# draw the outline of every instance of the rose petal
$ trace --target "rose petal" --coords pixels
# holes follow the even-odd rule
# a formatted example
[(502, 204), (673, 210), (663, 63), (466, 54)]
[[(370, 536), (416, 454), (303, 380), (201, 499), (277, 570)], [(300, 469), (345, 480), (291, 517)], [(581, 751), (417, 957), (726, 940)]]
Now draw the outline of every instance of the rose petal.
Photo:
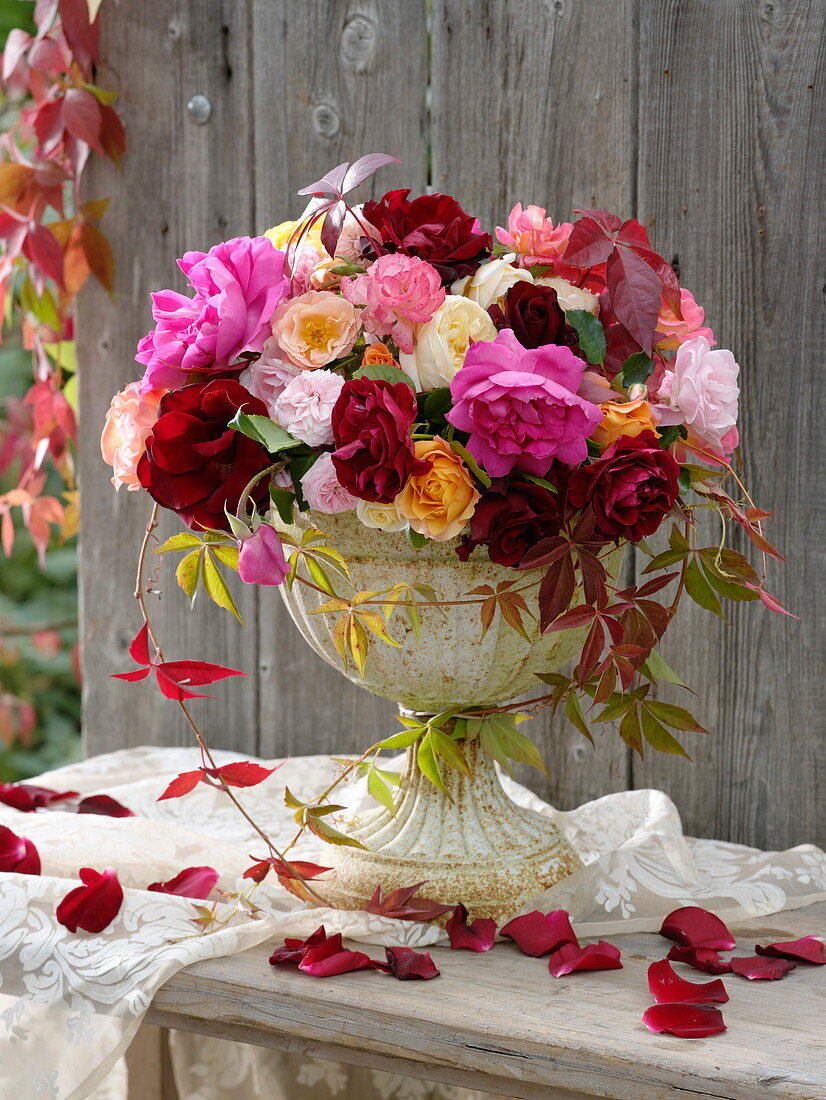
[(649, 1030), (656, 1033), (666, 1033), (685, 1038), (701, 1038), (720, 1033), (726, 1030), (720, 1010), (715, 1008), (683, 1004), (658, 1004), (650, 1007), (643, 1014), (642, 1021)]
[(83, 798), (79, 804), (77, 812), (81, 814), (96, 814), (119, 818), (134, 817), (135, 813), (107, 794), (99, 794)]
[(796, 967), (796, 963), (784, 958), (776, 958), (757, 955), (734, 957), (730, 959), (731, 971), (750, 980), (779, 980)]
[(215, 869), (207, 866), (185, 868), (173, 878), (165, 882), (154, 882), (147, 887), (148, 891), (171, 894), (204, 900), (208, 897), (218, 879), (219, 875)]
[(729, 962), (721, 957), (718, 952), (710, 948), (702, 947), (686, 947), (674, 946), (668, 951), (667, 959), (682, 962), (699, 971), (715, 975), (730, 972), (731, 968)]
[(57, 906), (56, 915), (58, 922), (72, 932), (76, 932), (80, 928), (93, 933), (100, 933), (113, 921), (121, 907), (123, 899), (123, 891), (114, 869), (108, 868), (101, 873), (89, 868), (83, 868), (78, 872), (83, 885), (70, 891)]
[(648, 983), (650, 992), (658, 1004), (677, 1003), (705, 1004), (714, 1002), (725, 1003), (730, 999), (721, 979), (706, 983), (698, 983), (688, 982), (676, 974), (668, 960), (661, 960), (650, 964), (648, 971)]
[(552, 952), (564, 944), (571, 943), (579, 946), (577, 938), (571, 926), (568, 912), (561, 909), (546, 913), (536, 911), (514, 918), (499, 931), (501, 935), (514, 941), (521, 951), (527, 955), (538, 957)]
[(620, 960), (621, 954), (618, 948), (604, 941), (600, 941), (596, 944), (589, 944), (582, 947), (575, 943), (567, 943), (553, 953), (549, 961), (548, 971), (555, 977), (560, 977), (579, 970), (606, 970), (623, 968)]
[(284, 945), (273, 952), (269, 959), (271, 965), (297, 965), (304, 957), (310, 948), (327, 941), (326, 926), (322, 925), (304, 941), (293, 938), (285, 938)]
[(0, 872), (12, 872), (23, 874), (39, 875), (41, 870), (39, 855), (33, 842), (14, 833), (11, 829), (0, 825)]
[(337, 939), (340, 945), (341, 936), (337, 934), (318, 946), (309, 948), (297, 967), (304, 972), (316, 977), (328, 977), (363, 969), (371, 969), (373, 965), (372, 960), (364, 953), (343, 948), (336, 950), (330, 950), (330, 945)]
[(50, 789), (24, 783), (0, 783), (0, 802), (23, 812), (31, 812), (56, 802), (63, 801), (77, 797), (77, 792), (72, 791), (64, 792), (57, 792)]
[(429, 952), (418, 952), (403, 946), (385, 948), (389, 972), (399, 980), (412, 980), (417, 979), (428, 980), (439, 976), (440, 972), (434, 963)]
[(452, 949), (465, 949), (480, 953), (492, 949), (496, 933), (496, 922), (489, 918), (478, 918), (469, 925), (467, 923), (467, 911), (464, 905), (458, 904), (454, 909), (453, 914), (446, 923), (445, 927)]
[(809, 935), (793, 941), (775, 943), (764, 946), (757, 945), (755, 950), (758, 955), (778, 957), (795, 960), (817, 965), (826, 964), (826, 947), (821, 939), (813, 935)]
[(666, 917), (660, 930), (661, 935), (687, 947), (704, 947), (720, 950), (729, 950), (735, 947), (736, 941), (720, 918), (705, 909), (693, 906), (675, 909)]

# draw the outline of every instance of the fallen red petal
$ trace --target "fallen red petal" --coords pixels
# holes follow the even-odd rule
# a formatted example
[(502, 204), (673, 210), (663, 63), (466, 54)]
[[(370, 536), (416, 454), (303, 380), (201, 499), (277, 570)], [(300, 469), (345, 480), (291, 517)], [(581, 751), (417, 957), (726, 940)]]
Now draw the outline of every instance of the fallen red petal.
[(271, 965), (297, 965), (303, 959), (309, 948), (325, 942), (327, 938), (325, 926), (323, 924), (304, 940), (293, 938), (285, 938), (283, 946), (275, 950), (269, 959)]
[(467, 923), (467, 911), (464, 905), (459, 904), (454, 907), (453, 914), (446, 923), (445, 928), (448, 935), (451, 948), (469, 950), (480, 953), (490, 950), (493, 946), (496, 933), (496, 924), (494, 920), (489, 918), (478, 918), (469, 925)]
[(317, 946), (309, 947), (298, 966), (302, 971), (316, 977), (330, 977), (354, 971), (373, 968), (372, 960), (364, 953), (343, 948), (341, 944), (341, 934), (336, 934)]
[(22, 783), (0, 783), (0, 802), (22, 812), (31, 812), (58, 802), (76, 798), (78, 793), (74, 791), (60, 792), (30, 784)]
[(648, 971), (648, 984), (650, 992), (658, 1004), (673, 1003), (705, 1004), (712, 1003), (725, 1003), (730, 999), (723, 983), (720, 979), (706, 983), (695, 983), (687, 981), (676, 974), (668, 960), (661, 960), (650, 964)]
[(203, 900), (209, 896), (219, 876), (216, 870), (207, 866), (187, 868), (171, 879), (165, 882), (158, 882), (151, 884), (147, 887), (148, 891), (171, 894)]
[(642, 1021), (649, 1030), (655, 1033), (666, 1033), (685, 1038), (701, 1038), (724, 1032), (726, 1029), (720, 1009), (684, 1004), (658, 1004), (650, 1007), (643, 1014)]
[(749, 956), (734, 957), (730, 959), (731, 971), (750, 980), (779, 980), (796, 967), (796, 963), (784, 958), (757, 955)]
[(500, 934), (516, 943), (520, 950), (527, 955), (537, 957), (553, 952), (563, 945), (570, 943), (579, 946), (577, 938), (571, 926), (568, 912), (561, 909), (546, 913), (536, 911), (514, 918), (500, 930)]
[(687, 947), (705, 947), (717, 950), (729, 950), (735, 947), (736, 942), (724, 923), (714, 914), (700, 907), (690, 906), (674, 910), (666, 917), (660, 930), (661, 935)]
[(40, 875), (41, 865), (39, 855), (33, 842), (14, 833), (11, 829), (0, 825), (0, 872), (12, 872), (21, 874)]
[(667, 956), (669, 960), (682, 962), (701, 972), (716, 975), (731, 972), (729, 961), (722, 958), (718, 952), (710, 948), (702, 948), (672, 946), (669, 951)]
[(103, 931), (115, 918), (121, 907), (123, 899), (123, 892), (115, 871), (109, 867), (101, 873), (89, 868), (83, 868), (78, 872), (83, 885), (70, 891), (57, 907), (56, 914), (58, 922), (74, 933), (80, 928), (88, 932), (97, 933)]
[(428, 952), (419, 952), (403, 946), (385, 948), (389, 972), (399, 980), (428, 980), (439, 976), (440, 972)]
[(617, 947), (604, 941), (600, 941), (596, 944), (589, 944), (582, 947), (574, 943), (564, 944), (551, 955), (548, 968), (553, 977), (561, 977), (575, 971), (622, 969), (621, 952)]
[(819, 965), (826, 965), (826, 947), (821, 939), (813, 935), (809, 935), (793, 941), (775, 943), (764, 946), (757, 945), (755, 949), (757, 955), (779, 957)]
[(134, 817), (135, 813), (113, 798), (105, 794), (101, 794), (86, 797), (80, 801), (77, 812), (81, 814), (95, 814), (119, 818)]

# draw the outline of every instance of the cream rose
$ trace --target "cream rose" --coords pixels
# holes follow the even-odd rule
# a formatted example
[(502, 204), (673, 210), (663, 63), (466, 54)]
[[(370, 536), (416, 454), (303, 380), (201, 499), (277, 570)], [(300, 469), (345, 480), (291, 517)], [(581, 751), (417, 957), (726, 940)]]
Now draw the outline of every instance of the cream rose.
[(418, 391), (428, 391), (449, 384), (464, 362), (465, 355), (472, 343), (495, 340), (497, 331), (490, 317), (482, 307), (468, 298), (450, 294), (428, 322), (415, 326), (413, 353), (400, 353), (400, 366), (414, 381)]
[(363, 525), (369, 528), (377, 529), (387, 532), (396, 532), (406, 530), (409, 526), (408, 520), (400, 515), (393, 501), (387, 504), (359, 500), (356, 509), (357, 516)]
[(516, 258), (514, 253), (499, 259), (483, 264), (472, 276), (468, 276), (453, 283), (450, 291), (455, 295), (461, 295), (475, 302), (486, 310), (503, 297), (509, 288), (519, 281), (534, 282), (529, 271), (514, 266), (511, 261)]
[(283, 355), (293, 364), (303, 369), (315, 369), (347, 355), (352, 349), (359, 335), (358, 313), (352, 305), (340, 296), (328, 291), (309, 291), (278, 306), (272, 320), (273, 336)]
[(586, 289), (577, 287), (564, 278), (555, 277), (542, 277), (537, 280), (538, 284), (551, 287), (556, 290), (559, 304), (563, 310), (586, 310), (595, 316), (599, 315), (599, 301), (598, 297)]

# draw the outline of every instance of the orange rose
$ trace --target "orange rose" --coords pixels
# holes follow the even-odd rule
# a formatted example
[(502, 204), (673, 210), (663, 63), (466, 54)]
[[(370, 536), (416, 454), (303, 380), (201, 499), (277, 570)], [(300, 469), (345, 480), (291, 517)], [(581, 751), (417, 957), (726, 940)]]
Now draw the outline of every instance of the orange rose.
[(603, 413), (603, 419), (592, 434), (590, 438), (603, 448), (614, 442), (621, 435), (634, 437), (647, 430), (657, 432), (657, 424), (650, 406), (646, 400), (639, 399), (626, 402), (607, 401), (599, 406)]
[(158, 417), (158, 403), (167, 390), (163, 389), (150, 390), (142, 395), (139, 382), (132, 382), (121, 392), (114, 396), (106, 415), (101, 441), (101, 451), (105, 462), (113, 467), (112, 484), (118, 489), (125, 484), (130, 491), (137, 491), (142, 487), (135, 472), (138, 462), (144, 452), (146, 440)]
[(430, 465), (425, 473), (411, 476), (395, 501), (398, 513), (408, 520), (412, 529), (433, 540), (443, 542), (455, 537), (461, 532), (472, 515), (480, 495), (461, 459), (444, 440), (437, 436), (432, 440), (415, 442), (416, 459), (428, 461)]
[(385, 344), (382, 342), (378, 341), (368, 346), (365, 351), (362, 362), (363, 365), (388, 364), (398, 366), (399, 364)]

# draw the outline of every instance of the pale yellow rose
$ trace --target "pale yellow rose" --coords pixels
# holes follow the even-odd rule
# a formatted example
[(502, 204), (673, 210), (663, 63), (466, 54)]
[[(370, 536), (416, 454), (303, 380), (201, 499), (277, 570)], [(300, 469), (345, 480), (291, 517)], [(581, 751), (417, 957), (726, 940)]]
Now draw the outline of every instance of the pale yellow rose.
[(414, 352), (400, 354), (400, 366), (413, 380), (419, 392), (449, 385), (456, 373), (463, 366), (465, 356), (472, 343), (495, 340), (498, 332), (489, 315), (481, 306), (467, 298), (450, 294), (429, 321), (414, 327)]
[(272, 320), (273, 337), (279, 349), (290, 362), (302, 369), (313, 369), (325, 366), (334, 360), (346, 356), (352, 349), (359, 335), (358, 311), (348, 302), (337, 294), (325, 291), (310, 291), (278, 305)]
[(577, 287), (569, 281), (559, 277), (542, 277), (537, 280), (539, 285), (549, 286), (556, 290), (559, 304), (564, 311), (575, 310), (586, 310), (595, 316), (599, 315), (599, 301), (598, 297), (586, 289)]
[(484, 264), (471, 276), (467, 276), (453, 283), (451, 289), (452, 294), (465, 296), (487, 310), (493, 303), (499, 303), (511, 286), (520, 281), (534, 282), (530, 272), (523, 268), (518, 268), (510, 262), (516, 257), (512, 254)]
[(381, 530), (387, 532), (396, 532), (405, 530), (410, 526), (408, 520), (399, 514), (394, 502), (384, 503), (370, 502), (359, 499), (356, 509), (357, 516), (363, 525), (369, 528)]
[(433, 440), (419, 441), (414, 444), (416, 459), (429, 461), (429, 469), (424, 473), (410, 477), (401, 493), (395, 498), (395, 506), (400, 515), (406, 518), (414, 530), (432, 540), (443, 542), (459, 535), (472, 515), (480, 496), (462, 460), (443, 439), (437, 436)]
[[(264, 234), (274, 245), (278, 249), (284, 251), (293, 235), (298, 230), (299, 221), (285, 221), (267, 230)], [(303, 239), (310, 243), (319, 253), (325, 253), (321, 241), (321, 228), (323, 224), (323, 219), (319, 219), (311, 228)]]
[(122, 391), (114, 396), (107, 412), (101, 439), (101, 450), (104, 461), (113, 467), (112, 483), (117, 490), (124, 484), (130, 492), (141, 488), (137, 475), (137, 465), (144, 452), (146, 440), (158, 417), (158, 405), (167, 389), (158, 389), (140, 393), (140, 382), (132, 382)]
[(638, 399), (626, 402), (606, 402), (599, 405), (603, 413), (603, 419), (590, 437), (599, 446), (603, 448), (611, 444), (621, 435), (635, 437), (647, 430), (657, 432), (657, 426), (652, 409), (646, 400)]

